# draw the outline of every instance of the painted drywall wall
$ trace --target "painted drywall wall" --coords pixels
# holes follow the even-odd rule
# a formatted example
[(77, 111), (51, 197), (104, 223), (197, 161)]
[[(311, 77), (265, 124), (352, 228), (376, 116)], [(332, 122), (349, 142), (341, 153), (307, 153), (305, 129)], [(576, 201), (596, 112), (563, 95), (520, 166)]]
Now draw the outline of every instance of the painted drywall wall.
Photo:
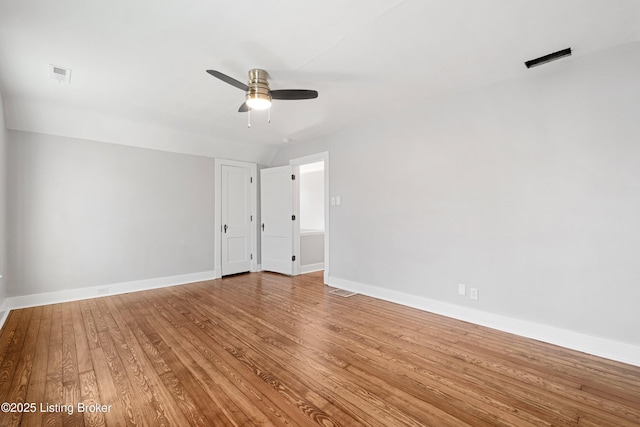
[[(636, 43), (589, 55), (565, 59), (530, 71), (526, 77), (451, 95), (422, 107), (345, 130), (318, 141), (286, 147), (275, 156), (271, 166), (286, 164), (289, 159), (329, 150), (331, 196), (341, 195), (341, 205), (330, 207), (330, 275), (337, 278), (596, 337), (640, 346), (640, 319), (637, 315), (640, 285), (640, 121), (637, 116), (640, 99), (640, 44)], [(477, 302), (456, 294), (458, 282), (480, 289)]]
[[(4, 113), (4, 107), (2, 94), (0, 92), (0, 277), (0, 308), (5, 299), (7, 289), (6, 280), (6, 259), (7, 249), (6, 218), (7, 208), (6, 199), (7, 165), (7, 131), (5, 126)], [(2, 319), (2, 313), (0, 313), (0, 319)]]
[(318, 266), (324, 263), (324, 239), (325, 237), (324, 232), (318, 231), (312, 232), (300, 232), (300, 263), (302, 270), (307, 266), (314, 265)]
[(305, 229), (310, 230), (315, 230), (324, 231), (324, 171), (309, 172), (300, 173), (300, 226), (301, 230)]
[(77, 139), (9, 130), (8, 135), (9, 181), (8, 196), (8, 257), (9, 277), (8, 296), (18, 296), (181, 275), (214, 270), (214, 159)]
[(196, 133), (182, 129), (178, 126), (139, 121), (104, 112), (99, 112), (79, 106), (60, 105), (54, 102), (26, 97), (5, 98), (7, 129), (105, 142), (150, 149), (260, 163), (268, 163), (277, 149), (272, 146), (225, 140), (208, 134)]

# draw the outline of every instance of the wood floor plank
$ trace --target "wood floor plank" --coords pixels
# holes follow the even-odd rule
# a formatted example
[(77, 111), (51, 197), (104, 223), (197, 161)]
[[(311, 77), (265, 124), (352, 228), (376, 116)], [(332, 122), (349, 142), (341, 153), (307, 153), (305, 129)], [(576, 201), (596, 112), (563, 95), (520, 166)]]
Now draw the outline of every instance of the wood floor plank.
[(137, 407), (134, 411), (129, 390), (120, 373), (120, 365), (115, 361), (110, 361), (104, 354), (102, 348), (97, 347), (90, 350), (92, 362), (94, 367), (96, 382), (99, 394), (99, 399), (97, 403), (107, 406), (110, 410), (103, 412), (104, 419), (107, 426), (124, 426), (135, 425), (136, 415), (141, 412)]
[[(42, 307), (36, 307), (33, 311), (25, 337), (21, 353), (19, 357), (11, 384), (5, 396), (0, 397), (1, 402), (6, 402), (25, 403), (29, 383), (35, 357), (37, 338), (39, 332), (42, 313)], [(3, 414), (3, 417), (9, 418), (5, 425), (20, 425), (23, 415), (22, 411), (9, 414)]]
[(0, 397), (15, 401), (70, 405), (85, 404), (110, 405), (110, 411), (69, 414), (62, 410), (19, 414), (0, 414), (0, 424), (29, 426), (58, 425), (118, 426), (149, 425), (238, 426), (253, 425), (286, 426), (334, 425), (399, 426), (640, 426), (640, 367), (609, 360), (360, 295), (344, 298), (330, 293), (319, 272), (295, 277), (266, 273), (253, 273), (174, 287), (12, 311), (0, 333)]
[(27, 309), (21, 318), (20, 323), (16, 325), (14, 330), (8, 343), (9, 349), (5, 352), (5, 356), (0, 367), (0, 401), (6, 401), (7, 395), (17, 367), (27, 333), (30, 320), (34, 310), (32, 309)]
[(72, 326), (74, 335), (77, 363), (77, 372), (80, 374), (93, 370), (93, 366), (91, 361), (91, 357), (89, 343), (87, 336), (88, 336), (86, 329), (79, 302), (74, 302), (70, 304), (70, 308), (72, 320)]
[[(101, 401), (96, 378), (94, 370), (86, 370), (79, 375), (79, 377), (81, 396), (81, 401), (86, 407), (90, 407), (93, 405), (104, 405)], [(82, 414), (85, 427), (101, 427), (106, 425), (104, 413), (92, 410), (83, 410)]]
[(99, 340), (97, 327), (96, 322), (90, 307), (89, 301), (85, 300), (78, 302), (82, 316), (82, 321), (83, 319), (87, 343), (89, 350), (99, 347)]
[(63, 343), (62, 304), (57, 304), (52, 307), (51, 325), (49, 341), (47, 365), (45, 388), (43, 401), (37, 403), (42, 404), (45, 409), (41, 410), (42, 414), (42, 426), (54, 427), (62, 426), (62, 418), (63, 410), (58, 410), (56, 405), (61, 405), (63, 401), (62, 367), (63, 361)]
[[(44, 402), (44, 396), (47, 377), (47, 368), (53, 306), (49, 305), (43, 307), (34, 356), (25, 402), (34, 403), (39, 406), (40, 402)], [(26, 412), (22, 414), (21, 425), (37, 427), (43, 425), (42, 419), (43, 414), (38, 407), (36, 411)]]
[(78, 372), (78, 363), (73, 320), (72, 311), (73, 303), (65, 304), (62, 308), (62, 390), (63, 396), (60, 403), (71, 406), (75, 410), (62, 413), (62, 423), (66, 426), (82, 426), (84, 422), (83, 414), (77, 410), (77, 403), (82, 401), (81, 397), (80, 382)]
[(9, 314), (2, 328), (0, 335), (0, 366), (2, 365), (6, 356), (14, 347), (12, 343), (21, 319), (26, 312), (25, 310), (12, 310)]

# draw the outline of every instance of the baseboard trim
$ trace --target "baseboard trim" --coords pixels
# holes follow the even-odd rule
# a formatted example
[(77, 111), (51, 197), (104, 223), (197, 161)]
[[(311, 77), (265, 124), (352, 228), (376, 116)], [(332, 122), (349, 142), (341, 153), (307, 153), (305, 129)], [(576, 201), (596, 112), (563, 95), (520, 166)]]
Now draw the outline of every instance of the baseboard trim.
[(355, 292), (383, 300), (484, 326), (521, 336), (534, 339), (552, 344), (640, 367), (640, 347), (625, 343), (592, 336), (572, 331), (486, 312), (443, 302), (348, 280), (330, 276), (327, 281), (328, 285)]
[(311, 264), (305, 265), (301, 265), (300, 268), (300, 274), (304, 274), (319, 271), (324, 270), (324, 263), (322, 262), (320, 263)]
[[(0, 310), (0, 330), (1, 330), (9, 314), (9, 310), (1, 309)], [(4, 305), (4, 301), (2, 305), (3, 307)]]
[(195, 273), (125, 282), (106, 285), (72, 289), (60, 291), (12, 297), (6, 298), (0, 308), (0, 312), (5, 311), (7, 314), (10, 310), (15, 309), (80, 300), (140, 291), (160, 288), (208, 280), (212, 280), (216, 278), (214, 270)]

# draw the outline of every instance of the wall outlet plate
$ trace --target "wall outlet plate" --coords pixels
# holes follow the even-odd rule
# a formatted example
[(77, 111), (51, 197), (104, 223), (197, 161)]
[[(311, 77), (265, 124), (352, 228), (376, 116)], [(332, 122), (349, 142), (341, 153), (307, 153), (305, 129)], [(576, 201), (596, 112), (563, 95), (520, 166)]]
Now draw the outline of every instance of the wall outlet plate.
[(478, 289), (476, 288), (470, 288), (470, 292), (469, 295), (472, 300), (478, 300), (479, 296), (478, 293)]

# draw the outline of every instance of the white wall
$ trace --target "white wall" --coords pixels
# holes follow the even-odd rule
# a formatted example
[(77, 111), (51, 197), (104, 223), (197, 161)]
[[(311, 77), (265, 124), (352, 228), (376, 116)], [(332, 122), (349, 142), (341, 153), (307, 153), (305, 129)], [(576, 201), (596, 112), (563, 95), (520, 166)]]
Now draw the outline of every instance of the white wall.
[(324, 171), (316, 171), (312, 172), (300, 172), (300, 228), (310, 230), (324, 230)]
[(8, 131), (9, 183), (8, 199), (9, 243), (9, 296), (26, 295), (180, 275), (214, 270), (214, 158), (172, 153), (78, 139), (16, 131)]
[[(369, 123), (305, 144), (286, 147), (275, 156), (272, 166), (288, 163), (289, 159), (329, 150), (331, 195), (341, 195), (342, 205), (331, 207), (331, 277), (481, 311), (636, 346), (640, 344), (638, 305), (640, 293), (640, 126), (638, 111), (640, 104), (640, 43), (590, 55), (565, 59), (530, 71), (526, 77), (456, 94), (386, 119), (375, 118)], [(458, 282), (480, 289), (478, 302), (457, 295)]]
[(207, 134), (190, 132), (175, 126), (151, 122), (137, 121), (130, 118), (93, 110), (80, 105), (70, 106), (47, 100), (23, 96), (17, 97), (5, 97), (6, 123), (8, 129), (95, 141), (99, 141), (164, 151), (254, 162), (265, 162), (272, 157), (275, 150), (272, 146), (264, 144), (252, 144), (227, 140)]
[[(0, 307), (2, 307), (6, 294), (7, 287), (6, 274), (6, 254), (7, 247), (6, 224), (6, 192), (7, 170), (8, 163), (6, 157), (7, 135), (7, 131), (5, 126), (3, 98), (0, 92), (0, 277), (0, 303)], [(3, 314), (0, 313), (0, 324), (2, 321)]]

